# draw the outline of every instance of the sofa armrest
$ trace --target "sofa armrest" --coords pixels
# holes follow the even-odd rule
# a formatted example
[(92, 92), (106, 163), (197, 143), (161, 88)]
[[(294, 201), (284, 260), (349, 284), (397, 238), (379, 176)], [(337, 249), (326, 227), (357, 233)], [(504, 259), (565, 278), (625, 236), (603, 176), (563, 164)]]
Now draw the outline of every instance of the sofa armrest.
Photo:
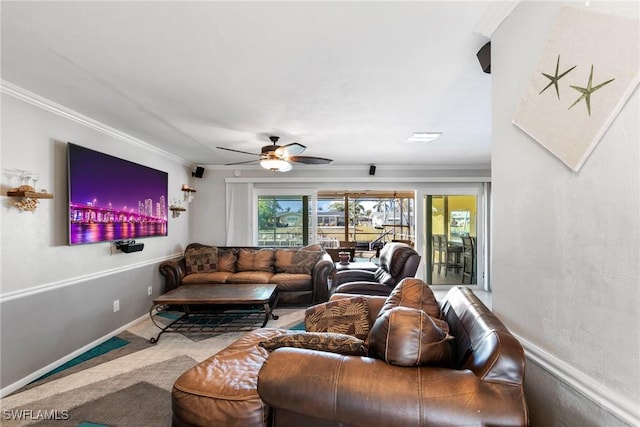
[(182, 279), (186, 274), (186, 267), (185, 262), (183, 257), (178, 259), (166, 261), (161, 263), (159, 267), (160, 273), (165, 276), (165, 284), (164, 293), (168, 292), (176, 288), (180, 285)]
[(335, 270), (335, 265), (329, 254), (325, 254), (321, 260), (316, 263), (312, 271), (313, 295), (312, 304), (315, 304), (325, 302), (329, 299), (329, 279), (333, 274)]
[(361, 294), (381, 296), (388, 296), (394, 288), (384, 284), (374, 282), (360, 281), (355, 281), (353, 282), (348, 282), (338, 286), (334, 291), (338, 293)]
[(333, 287), (336, 287), (344, 283), (358, 281), (376, 282), (375, 276), (375, 272), (363, 270), (343, 270), (335, 273), (333, 280)]
[(281, 348), (271, 353), (259, 372), (258, 392), (263, 401), (274, 409), (275, 420), (279, 409), (297, 414), (305, 415), (351, 426), (382, 425), (386, 426), (433, 425), (446, 426), (477, 425), (524, 426), (529, 422), (522, 387), (511, 385), (482, 381), (470, 371), (428, 367), (398, 367), (373, 358), (340, 355), (332, 353), (293, 348)]

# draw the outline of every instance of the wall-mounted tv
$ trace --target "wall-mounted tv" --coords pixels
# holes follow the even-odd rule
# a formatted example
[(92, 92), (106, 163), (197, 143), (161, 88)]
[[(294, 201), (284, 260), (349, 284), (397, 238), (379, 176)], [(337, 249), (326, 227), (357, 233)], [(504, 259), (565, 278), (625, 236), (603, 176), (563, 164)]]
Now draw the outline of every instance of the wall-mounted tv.
[(168, 173), (83, 147), (72, 143), (68, 143), (68, 155), (69, 245), (75, 245), (167, 235), (167, 213)]

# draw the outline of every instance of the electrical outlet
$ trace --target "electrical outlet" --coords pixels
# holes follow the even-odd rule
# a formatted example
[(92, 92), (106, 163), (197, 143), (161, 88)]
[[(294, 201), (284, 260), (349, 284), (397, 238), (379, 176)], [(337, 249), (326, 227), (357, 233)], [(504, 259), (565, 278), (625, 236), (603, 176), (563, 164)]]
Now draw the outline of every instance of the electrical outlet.
[(113, 310), (114, 312), (118, 312), (120, 308), (119, 302), (119, 298), (118, 300), (114, 300), (113, 305)]
[(147, 293), (148, 296), (151, 296), (152, 294), (152, 286), (148, 286)]

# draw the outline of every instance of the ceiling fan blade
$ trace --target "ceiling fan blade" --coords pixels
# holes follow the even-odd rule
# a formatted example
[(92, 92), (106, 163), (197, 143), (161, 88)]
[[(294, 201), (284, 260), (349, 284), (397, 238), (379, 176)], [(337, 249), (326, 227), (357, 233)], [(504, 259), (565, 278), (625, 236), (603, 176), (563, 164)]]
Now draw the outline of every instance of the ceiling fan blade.
[(307, 147), (299, 143), (295, 142), (295, 143), (286, 144), (279, 147), (275, 150), (275, 154), (280, 157), (288, 157), (295, 156), (302, 153)]
[(260, 161), (260, 159), (255, 160), (245, 161), (229, 163), (225, 164), (225, 166), (237, 165), (246, 164), (255, 163)]
[(229, 151), (246, 154), (257, 156), (261, 155), (257, 153), (252, 153), (244, 151), (238, 150), (222, 147), (215, 147), (222, 150), (224, 150)]
[(333, 160), (331, 159), (317, 157), (305, 156), (293, 156), (288, 159), (288, 160), (294, 162), (308, 164), (329, 164), (333, 162)]

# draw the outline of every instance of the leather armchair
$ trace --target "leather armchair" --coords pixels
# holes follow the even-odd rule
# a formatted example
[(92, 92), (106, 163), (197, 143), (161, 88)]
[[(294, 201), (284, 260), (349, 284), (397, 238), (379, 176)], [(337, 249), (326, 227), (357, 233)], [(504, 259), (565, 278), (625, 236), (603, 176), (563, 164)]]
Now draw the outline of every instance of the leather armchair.
[(346, 270), (337, 272), (334, 276), (333, 281), (333, 286), (336, 293), (343, 293), (387, 296), (401, 280), (407, 277), (414, 277), (418, 267), (421, 258), (419, 254), (407, 244), (396, 242), (392, 242), (386, 244), (381, 251), (380, 256), (379, 268), (375, 271), (353, 270)]

